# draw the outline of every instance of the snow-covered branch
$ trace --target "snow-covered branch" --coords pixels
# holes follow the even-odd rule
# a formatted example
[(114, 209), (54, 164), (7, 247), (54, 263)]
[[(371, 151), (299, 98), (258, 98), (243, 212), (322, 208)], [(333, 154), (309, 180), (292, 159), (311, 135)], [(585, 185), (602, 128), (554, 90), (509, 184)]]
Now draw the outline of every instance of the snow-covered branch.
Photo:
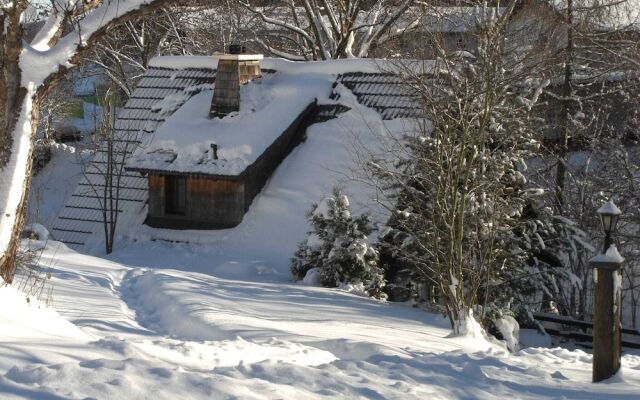
[(285, 6), (255, 7), (244, 1), (239, 0), (244, 7), (259, 18), (264, 25), (250, 28), (253, 34), (260, 30), (267, 32), (277, 30), (286, 34), (291, 38), (278, 45), (274, 43), (270, 46), (290, 54), (293, 49), (287, 47), (287, 43), (304, 41), (302, 56), (311, 53), (314, 58), (333, 59), (357, 56), (365, 57), (384, 40), (388, 40), (418, 25), (420, 20), (419, 16), (403, 29), (393, 27), (416, 0), (404, 0), (398, 4), (383, 0), (367, 3), (356, 0), (301, 0), (298, 7), (291, 1), (285, 2)]

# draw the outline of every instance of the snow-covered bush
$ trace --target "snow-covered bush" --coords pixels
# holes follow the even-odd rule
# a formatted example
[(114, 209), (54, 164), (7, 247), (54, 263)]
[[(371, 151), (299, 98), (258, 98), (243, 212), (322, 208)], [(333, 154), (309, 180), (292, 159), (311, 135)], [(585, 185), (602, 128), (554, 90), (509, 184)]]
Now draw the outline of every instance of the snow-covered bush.
[(505, 306), (494, 303), (490, 303), (483, 307), (478, 307), (482, 312), (483, 318), (482, 325), (486, 332), (500, 340), (504, 340), (508, 350), (513, 351), (519, 350), (519, 335), (520, 325), (516, 318), (516, 313), (512, 311), (508, 305)]
[[(382, 291), (385, 284), (383, 272), (378, 265), (378, 253), (368, 242), (367, 238), (374, 230), (369, 216), (365, 213), (355, 218), (351, 215), (348, 198), (336, 187), (331, 196), (326, 198), (318, 205), (314, 204), (307, 216), (313, 229), (306, 240), (301, 243), (292, 260), (291, 269), (293, 275), (296, 280), (304, 280), (310, 270), (314, 275), (318, 275), (319, 281), (323, 286), (332, 287), (362, 284), (369, 295), (378, 298), (386, 297)], [(307, 276), (307, 281), (312, 280)]]

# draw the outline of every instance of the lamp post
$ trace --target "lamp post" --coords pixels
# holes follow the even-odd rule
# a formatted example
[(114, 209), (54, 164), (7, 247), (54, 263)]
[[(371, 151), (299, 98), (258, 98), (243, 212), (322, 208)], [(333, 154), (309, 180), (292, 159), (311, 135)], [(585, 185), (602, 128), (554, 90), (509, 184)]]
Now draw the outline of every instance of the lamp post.
[(593, 334), (593, 382), (598, 382), (607, 379), (615, 374), (620, 369), (621, 343), (620, 319), (621, 311), (621, 278), (620, 267), (624, 259), (612, 243), (611, 235), (615, 232), (617, 223), (621, 212), (612, 201), (608, 201), (596, 211), (600, 216), (605, 235), (603, 252), (590, 260), (590, 264), (594, 271), (594, 297)]

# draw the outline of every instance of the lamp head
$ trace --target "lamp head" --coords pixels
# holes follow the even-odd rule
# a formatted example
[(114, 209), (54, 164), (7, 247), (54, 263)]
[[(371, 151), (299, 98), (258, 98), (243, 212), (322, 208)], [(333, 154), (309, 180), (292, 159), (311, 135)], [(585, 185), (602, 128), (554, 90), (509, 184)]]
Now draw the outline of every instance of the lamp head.
[(603, 228), (606, 235), (609, 235), (616, 230), (616, 228), (621, 212), (619, 208), (612, 202), (614, 201), (609, 200), (601, 207), (596, 211), (600, 216)]

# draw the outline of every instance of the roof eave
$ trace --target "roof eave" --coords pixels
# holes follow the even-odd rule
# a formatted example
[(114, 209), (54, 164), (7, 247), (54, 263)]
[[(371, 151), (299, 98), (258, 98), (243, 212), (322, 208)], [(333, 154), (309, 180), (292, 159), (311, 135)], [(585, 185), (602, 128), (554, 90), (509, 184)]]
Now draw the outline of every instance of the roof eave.
[(183, 171), (169, 170), (153, 168), (136, 167), (132, 167), (126, 166), (125, 169), (127, 171), (134, 172), (138, 172), (143, 174), (166, 175), (182, 176), (186, 176), (219, 180), (227, 180), (236, 181), (241, 179), (241, 176), (244, 170), (239, 174), (235, 175), (207, 174), (207, 173), (191, 171), (187, 172)]

